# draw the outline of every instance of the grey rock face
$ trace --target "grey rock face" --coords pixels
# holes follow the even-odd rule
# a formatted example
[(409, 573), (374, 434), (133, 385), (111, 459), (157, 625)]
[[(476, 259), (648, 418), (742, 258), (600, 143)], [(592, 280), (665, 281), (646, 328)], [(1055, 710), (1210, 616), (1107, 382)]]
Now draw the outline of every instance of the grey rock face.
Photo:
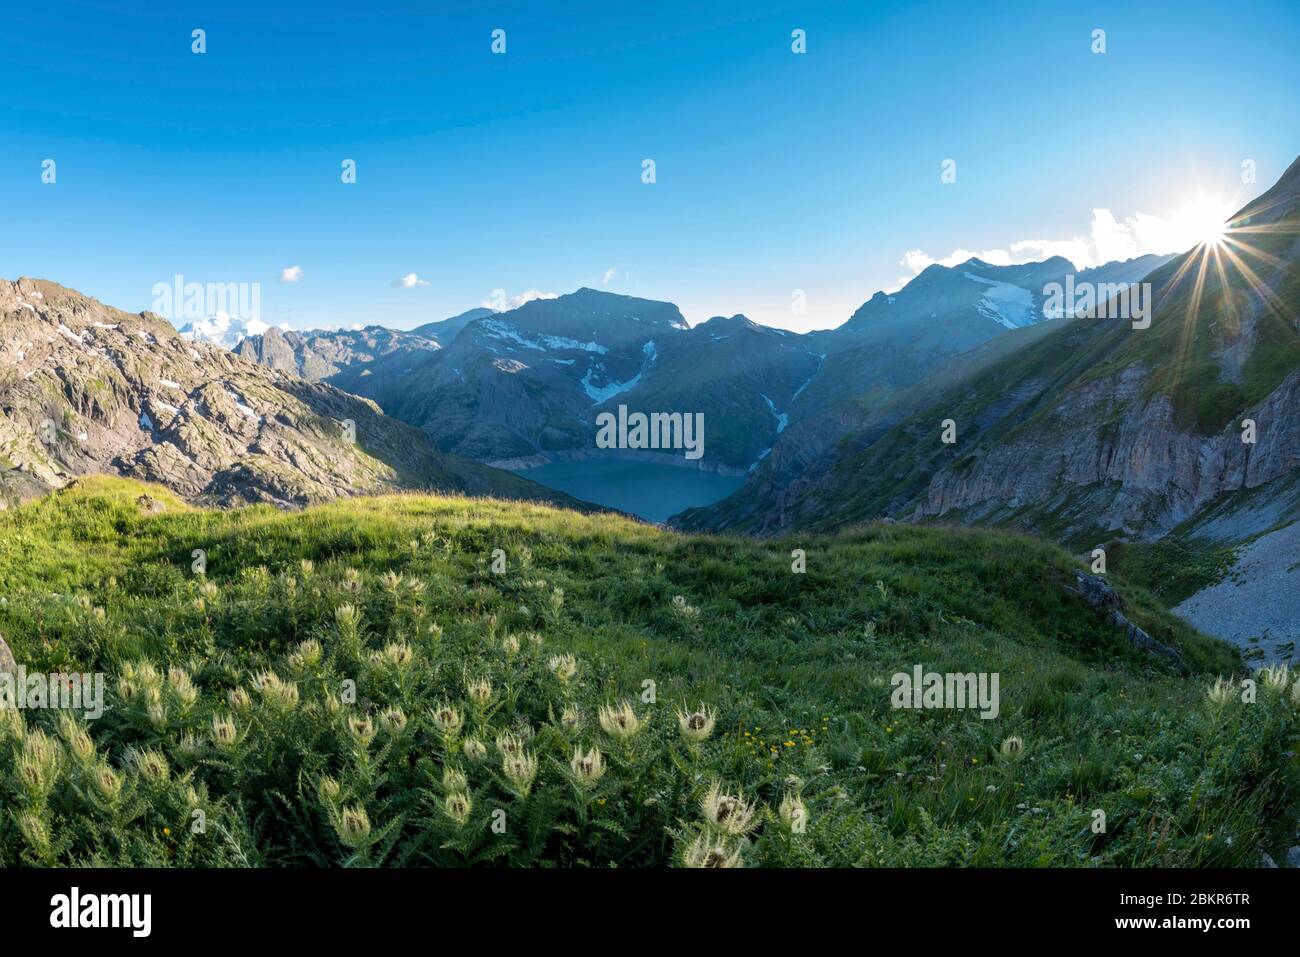
[(245, 338), (233, 349), (237, 354), (262, 366), (292, 373), (311, 381), (327, 380), (349, 369), (353, 378), (360, 378), (365, 371), (390, 370), (395, 362), (408, 366), (430, 356), (442, 346), (432, 335), (368, 326), (363, 329), (303, 332), (288, 331), (272, 328), (260, 335)]
[(18, 499), (59, 487), (79, 475), (109, 473), (156, 482), (195, 502), (224, 505), (255, 501), (290, 507), (345, 496), (409, 488), (433, 489), (573, 503), (571, 499), (505, 473), (439, 453), (421, 431), (384, 416), (374, 402), (250, 362), (216, 345), (183, 339), (168, 322), (150, 313), (128, 314), (50, 281), (0, 281), (0, 482)]
[(1122, 600), (1116, 591), (1103, 579), (1098, 576), (1077, 572), (1076, 579), (1079, 591), (1090, 606), (1104, 614), (1109, 622), (1124, 630), (1131, 644), (1146, 652), (1166, 658), (1180, 668), (1185, 667), (1182, 657), (1176, 650), (1156, 640), (1124, 615)]
[[(1123, 490), (1097, 518), (1103, 526), (1150, 535), (1166, 532), (1226, 492), (1257, 487), (1300, 467), (1300, 371), (1293, 373), (1262, 402), (1242, 415), (1260, 424), (1257, 444), (1242, 443), (1240, 426), (1234, 421), (1218, 435), (1204, 436), (1177, 426), (1169, 399), (1161, 394), (1142, 404), (1130, 404), (1146, 370), (1134, 367), (1070, 393), (1042, 424), (1014, 439), (989, 447), (968, 469), (939, 471), (930, 482), (922, 514), (940, 516), (953, 509), (978, 507), (992, 501), (1021, 505), (1050, 499), (1064, 488), (1112, 483)], [(1116, 423), (1112, 410), (1127, 406)]]

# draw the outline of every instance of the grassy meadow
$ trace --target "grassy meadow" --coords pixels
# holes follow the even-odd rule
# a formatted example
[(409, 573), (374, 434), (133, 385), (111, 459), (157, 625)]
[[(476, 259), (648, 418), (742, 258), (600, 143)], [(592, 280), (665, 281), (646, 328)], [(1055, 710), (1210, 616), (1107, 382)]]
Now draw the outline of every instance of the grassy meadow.
[[(0, 865), (295, 866), (1248, 866), (1295, 843), (1297, 683), (1280, 671), (1260, 676), (1256, 699), (1244, 703), (1238, 681), (1248, 673), (1235, 651), (1171, 617), (1148, 592), (1116, 580), (1131, 619), (1184, 656), (1186, 673), (1132, 649), (1123, 634), (1070, 589), (1078, 563), (1059, 548), (1008, 532), (883, 524), (774, 541), (676, 534), (611, 515), (582, 515), (529, 504), (410, 495), (349, 500), (289, 514), (263, 506), (223, 512), (192, 509), (161, 488), (95, 477), (0, 516), (0, 632), (29, 672), (104, 672), (108, 710), (93, 722), (52, 710), (0, 710)], [(973, 710), (893, 710), (890, 677), (920, 664), (928, 671), (999, 673), (1000, 715), (988, 721)], [(807, 573), (792, 573), (792, 549), (805, 550)]]

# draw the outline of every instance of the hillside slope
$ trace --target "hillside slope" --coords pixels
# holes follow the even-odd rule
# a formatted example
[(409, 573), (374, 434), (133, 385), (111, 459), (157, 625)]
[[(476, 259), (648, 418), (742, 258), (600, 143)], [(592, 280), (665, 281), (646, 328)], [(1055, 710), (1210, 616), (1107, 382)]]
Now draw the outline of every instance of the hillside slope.
[[(1149, 329), (1123, 319), (1061, 318), (998, 344), (1023, 346), (992, 363), (977, 359), (925, 385), (925, 404), (893, 419), (883, 416), (840, 435), (810, 476), (791, 483), (769, 482), (758, 502), (749, 488), (717, 506), (680, 516), (682, 527), (762, 530), (797, 527), (828, 529), (882, 515), (1017, 524), (1083, 548), (1113, 535), (1151, 539), (1169, 533), (1224, 496), (1263, 486), (1290, 474), (1300, 460), (1300, 166), (1298, 160), (1273, 189), (1236, 215), (1222, 247), (1199, 247), (1150, 274), (1156, 306)], [(944, 419), (956, 423), (956, 443), (940, 442)], [(1246, 418), (1256, 422), (1256, 443), (1241, 441)]]
[[(734, 474), (757, 468), (767, 458), (807, 461), (854, 428), (862, 404), (892, 401), (958, 354), (1037, 326), (1045, 318), (1044, 286), (1076, 271), (1069, 261), (1056, 257), (1041, 262), (999, 267), (974, 259), (953, 267), (934, 264), (894, 294), (877, 293), (837, 329), (801, 334), (754, 324), (742, 315), (716, 316), (689, 328), (675, 305), (587, 288), (499, 313), (478, 311), (403, 333), (370, 326), (358, 331), (302, 334), (271, 331), (240, 343), (240, 353), (267, 366), (292, 370), (375, 400), (387, 413), (429, 431), (440, 450), (511, 467), (594, 455), (597, 415), (625, 403), (632, 411), (704, 414), (706, 445), (701, 459), (639, 451), (598, 454), (638, 458), (656, 456), (682, 465)], [(1170, 257), (1146, 256), (1078, 272), (1081, 281), (1120, 282), (1138, 278)]]
[(161, 482), (189, 500), (223, 504), (254, 501), (294, 506), (341, 496), (406, 488), (439, 489), (580, 504), (567, 497), (504, 472), (440, 453), (421, 431), (384, 415), (374, 403), (332, 387), (249, 362), (216, 345), (184, 339), (168, 322), (150, 313), (128, 314), (46, 280), (0, 281), (0, 501), (19, 500), (61, 485), (75, 476), (106, 472)]
[[(29, 671), (98, 670), (108, 675), (110, 711), (87, 728), (33, 712), (0, 726), (0, 797), (16, 812), (0, 817), (0, 864), (310, 865), (355, 864), (663, 865), (1249, 865), (1291, 843), (1296, 711), (1286, 687), (1263, 686), (1255, 704), (1206, 693), (1212, 675), (1241, 669), (1232, 649), (1197, 635), (1140, 593), (1125, 589), (1125, 615), (1182, 654), (1191, 675), (1141, 651), (1076, 588), (1078, 565), (1056, 548), (1012, 534), (885, 525), (785, 542), (681, 536), (609, 515), (583, 516), (539, 506), (409, 495), (338, 502), (290, 513), (264, 507), (218, 512), (190, 509), (160, 489), (100, 478), (0, 517), (0, 630)], [(936, 671), (999, 674), (997, 717), (961, 709), (891, 709), (891, 675), (919, 666)], [(47, 770), (37, 798), (10, 770), (27, 753)], [(166, 502), (164, 513), (142, 513), (134, 503), (144, 493)], [(807, 574), (791, 573), (791, 548), (806, 549)], [(194, 550), (206, 552), (206, 576), (192, 573)], [(202, 834), (188, 826), (195, 809), (206, 816)]]

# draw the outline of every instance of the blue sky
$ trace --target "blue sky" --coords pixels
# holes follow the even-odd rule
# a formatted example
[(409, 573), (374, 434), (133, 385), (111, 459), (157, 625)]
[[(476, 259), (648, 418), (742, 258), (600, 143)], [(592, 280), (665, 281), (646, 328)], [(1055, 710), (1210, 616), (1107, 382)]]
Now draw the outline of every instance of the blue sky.
[[(1265, 189), (1300, 152), (1300, 4), (1263, 0), (1243, 9), (1215, 3), (1026, 4), (714, 3), (148, 3), (10, 2), (0, 15), (0, 204), (0, 276), (50, 278), (128, 310), (149, 308), (155, 282), (260, 282), (263, 320), (301, 328), (375, 322), (404, 327), (452, 315), (494, 296), (566, 292), (583, 285), (677, 302), (690, 322), (735, 312), (796, 330), (838, 325), (867, 297), (958, 251), (1025, 260), (1055, 251), (1099, 257), (1179, 242), (1193, 196), (1231, 207)], [(342, 160), (357, 161), (357, 184), (340, 183)], [(791, 53), (791, 30), (806, 30), (807, 54)], [(192, 29), (206, 30), (207, 53), (191, 53)], [(41, 162), (57, 161), (57, 183), (41, 183)], [(506, 30), (506, 54), (490, 52), (493, 29)], [(1254, 160), (1258, 183), (1241, 183), (1241, 163)], [(1091, 52), (1093, 29), (1106, 30), (1106, 53)], [(943, 160), (956, 160), (957, 182), (941, 182)], [(641, 182), (644, 158), (655, 160), (657, 183)], [(806, 312), (791, 309), (795, 289), (805, 291)], [(282, 283), (282, 270), (297, 266), (300, 279)]]

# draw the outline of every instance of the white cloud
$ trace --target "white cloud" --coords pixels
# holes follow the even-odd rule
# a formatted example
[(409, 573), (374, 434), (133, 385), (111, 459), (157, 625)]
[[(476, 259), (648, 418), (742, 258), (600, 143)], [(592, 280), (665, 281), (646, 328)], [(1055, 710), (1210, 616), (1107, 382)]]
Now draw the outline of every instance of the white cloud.
[(480, 306), (498, 311), (504, 311), (516, 308), (530, 301), (541, 299), (558, 299), (558, 294), (554, 292), (545, 292), (535, 289), (531, 289), (513, 296), (507, 296), (504, 289), (495, 289), (492, 294), (492, 298), (481, 301)]
[(919, 249), (906, 251), (899, 263), (908, 268), (912, 275), (900, 277), (890, 292), (896, 291), (927, 267), (936, 263), (950, 268), (974, 257), (994, 265), (1009, 265), (1041, 261), (1057, 255), (1067, 258), (1079, 269), (1090, 268), (1110, 261), (1125, 260), (1144, 255), (1180, 252), (1190, 247), (1185, 224), (1152, 214), (1138, 212), (1120, 222), (1109, 209), (1095, 207), (1088, 234), (1062, 239), (1027, 239), (1014, 242), (1007, 247), (974, 251), (961, 248), (942, 258), (936, 258)]
[(280, 276), (280, 283), (296, 283), (303, 277), (303, 270), (298, 264), (282, 269)]
[(616, 269), (613, 267), (608, 268), (603, 275), (602, 285), (608, 286), (609, 283), (616, 273)]
[(419, 286), (430, 286), (429, 281), (419, 278), (416, 273), (412, 272), (394, 281), (393, 285), (397, 287), (410, 289)]

